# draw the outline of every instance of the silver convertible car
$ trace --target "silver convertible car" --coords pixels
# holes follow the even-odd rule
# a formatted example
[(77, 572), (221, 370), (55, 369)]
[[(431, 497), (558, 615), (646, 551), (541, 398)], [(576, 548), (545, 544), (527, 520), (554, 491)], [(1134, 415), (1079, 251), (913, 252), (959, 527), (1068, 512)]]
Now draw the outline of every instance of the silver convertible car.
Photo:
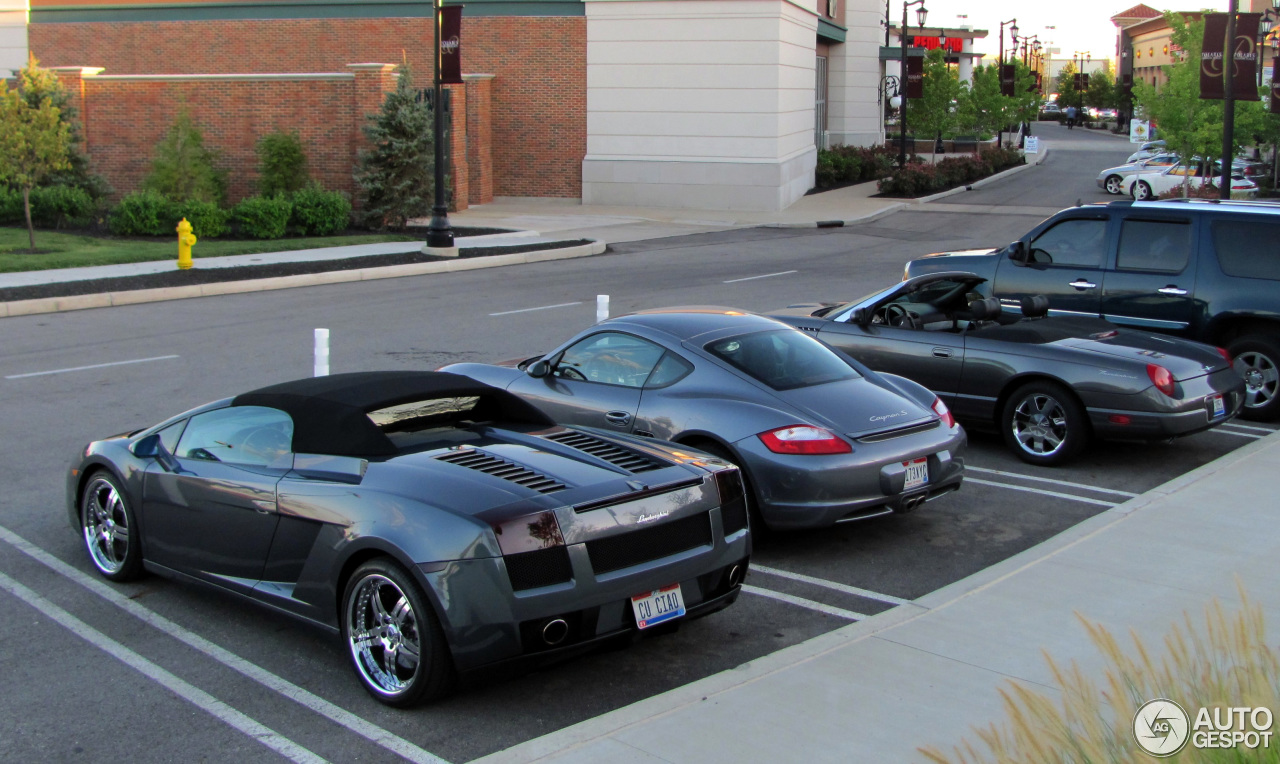
[(750, 554), (747, 501), (738, 469), (664, 443), (559, 426), (517, 397), (456, 374), (400, 371), (334, 375), (279, 384), (202, 406), (145, 429), (88, 444), (66, 476), (70, 518), (99, 573), (120, 582), (147, 571), (211, 586), (342, 634), (356, 675), (375, 699), (400, 707), (446, 694), (458, 675), (561, 656), (615, 637), (626, 639), (650, 627), (716, 612), (737, 599)]
[(560, 422), (673, 441), (741, 465), (751, 501), (763, 523), (772, 528), (816, 527), (915, 509), (927, 500), (960, 487), (966, 435), (937, 396), (910, 380), (876, 373), (800, 331), (769, 318), (724, 308), (674, 308), (646, 311), (605, 321), (584, 331), (548, 354), (502, 365), (459, 364), (445, 367), (515, 393)]

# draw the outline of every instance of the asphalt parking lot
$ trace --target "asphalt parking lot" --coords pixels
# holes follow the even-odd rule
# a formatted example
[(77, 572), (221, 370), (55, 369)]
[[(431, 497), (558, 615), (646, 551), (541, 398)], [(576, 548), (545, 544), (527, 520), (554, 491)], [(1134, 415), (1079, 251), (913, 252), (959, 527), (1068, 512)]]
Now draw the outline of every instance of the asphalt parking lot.
[(1129, 144), (1103, 136), (1070, 136), (1045, 164), (997, 185), (863, 225), (840, 229), (748, 230), (630, 243), (600, 257), (432, 277), (368, 282), (0, 320), (0, 472), (7, 490), (0, 500), (0, 664), (8, 690), (0, 695), (0, 759), (261, 760), (468, 761), (743, 663), (910, 601), (1009, 557), (1101, 511), (1263, 436), (1276, 427), (1240, 421), (1171, 444), (1098, 444), (1070, 466), (1045, 470), (1018, 462), (993, 436), (971, 431), (966, 485), (911, 514), (758, 539), (746, 590), (735, 607), (625, 648), (605, 650), (527, 675), (473, 686), (440, 704), (395, 712), (372, 701), (357, 684), (338, 639), (210, 592), (152, 577), (131, 585), (107, 585), (94, 576), (64, 510), (62, 475), (77, 449), (90, 439), (144, 425), (199, 403), (310, 372), (312, 328), (332, 330), (332, 369), (433, 368), (454, 361), (489, 361), (533, 355), (593, 321), (595, 294), (611, 294), (613, 312), (682, 304), (719, 304), (763, 311), (793, 302), (857, 297), (898, 279), (905, 260), (928, 252), (1006, 243), (1047, 215), (1034, 210), (1106, 198), (1092, 183), (1098, 168), (1129, 153)]

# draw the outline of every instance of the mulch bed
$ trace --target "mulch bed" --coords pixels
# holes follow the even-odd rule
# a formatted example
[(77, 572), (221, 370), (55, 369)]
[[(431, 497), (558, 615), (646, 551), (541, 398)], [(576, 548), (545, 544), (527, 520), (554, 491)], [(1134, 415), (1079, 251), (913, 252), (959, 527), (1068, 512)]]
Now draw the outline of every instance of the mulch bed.
[[(235, 281), (439, 261), (453, 259), (413, 252), (398, 254), (376, 255), (319, 261), (308, 261), (210, 269), (175, 270), (160, 273), (4, 288), (0, 288), (0, 302), (82, 295)], [(590, 244), (592, 240), (580, 239), (568, 241), (538, 243), (514, 246), (496, 246), (461, 250), (460, 259), (531, 252)]]

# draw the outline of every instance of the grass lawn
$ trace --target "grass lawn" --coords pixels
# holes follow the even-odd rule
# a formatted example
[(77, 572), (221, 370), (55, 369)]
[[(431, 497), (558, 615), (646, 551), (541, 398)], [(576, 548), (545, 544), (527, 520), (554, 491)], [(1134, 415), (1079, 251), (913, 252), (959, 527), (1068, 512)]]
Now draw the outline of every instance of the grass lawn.
[[(171, 237), (159, 239), (100, 237), (74, 233), (64, 233), (36, 230), (37, 255), (29, 253), (28, 234), (25, 227), (0, 227), (0, 272), (25, 271), (178, 259), (176, 233)], [(411, 234), (366, 234), (362, 235), (280, 239), (274, 240), (199, 240), (192, 250), (194, 258), (251, 254), (373, 243), (421, 240), (422, 236)]]

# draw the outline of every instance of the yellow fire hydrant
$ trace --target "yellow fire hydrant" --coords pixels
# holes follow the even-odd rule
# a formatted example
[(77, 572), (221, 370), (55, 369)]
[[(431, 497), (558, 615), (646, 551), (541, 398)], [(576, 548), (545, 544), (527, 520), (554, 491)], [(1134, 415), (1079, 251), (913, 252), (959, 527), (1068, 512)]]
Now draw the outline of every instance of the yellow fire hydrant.
[(184, 217), (177, 226), (176, 230), (178, 234), (178, 248), (179, 252), (177, 265), (179, 269), (189, 269), (193, 267), (191, 247), (197, 243), (197, 238), (192, 232), (192, 226)]

